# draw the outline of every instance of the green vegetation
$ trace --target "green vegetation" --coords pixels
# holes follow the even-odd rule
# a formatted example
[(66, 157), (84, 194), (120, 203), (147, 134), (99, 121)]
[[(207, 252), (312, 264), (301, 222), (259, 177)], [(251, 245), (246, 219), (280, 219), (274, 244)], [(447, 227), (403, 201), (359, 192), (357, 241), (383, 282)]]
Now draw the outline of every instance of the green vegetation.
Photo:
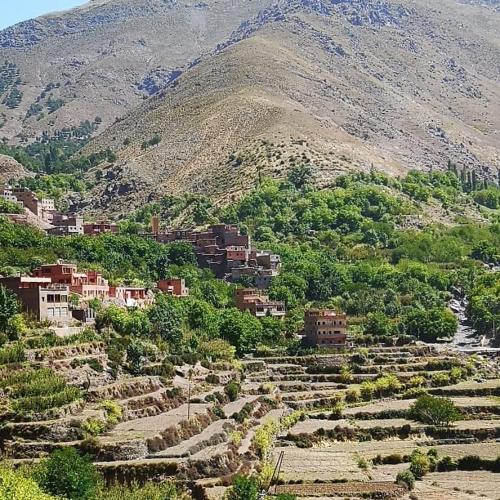
[(10, 146), (5, 143), (0, 143), (0, 153), (14, 158), (29, 170), (47, 174), (56, 174), (61, 173), (72, 174), (84, 172), (104, 161), (113, 162), (117, 159), (110, 149), (86, 156), (76, 154), (88, 141), (93, 133), (97, 130), (99, 123), (96, 118), (94, 122), (86, 121), (77, 126), (55, 131), (52, 137), (45, 133), (35, 141), (26, 146)]
[(447, 398), (436, 397), (428, 395), (425, 395), (418, 398), (416, 402), (412, 406), (409, 412), (409, 417), (428, 424), (441, 426), (445, 425), (448, 426), (450, 423), (460, 419), (461, 414), (452, 401)]
[(82, 456), (73, 448), (62, 448), (64, 449), (54, 451), (46, 461), (42, 462), (37, 471), (35, 476), (38, 482), (44, 491), (53, 495), (73, 500), (86, 500), (93, 497), (96, 494), (99, 482), (99, 477), (96, 470), (89, 457)]
[(260, 493), (260, 487), (258, 479), (254, 477), (246, 477), (241, 475), (237, 475), (233, 480), (232, 486), (229, 491), (225, 496), (225, 500), (258, 500)]
[(0, 463), (0, 498), (7, 500), (55, 500), (55, 497), (44, 493), (35, 480), (26, 475), (21, 471), (17, 470), (5, 464)]
[(19, 204), (0, 198), (0, 214), (4, 213), (11, 214), (20, 214), (25, 213), (23, 209)]
[(150, 147), (154, 146), (160, 143), (162, 139), (160, 135), (159, 134), (155, 134), (152, 138), (146, 141), (145, 141), (141, 144), (141, 148), (142, 150), (146, 150)]
[[(30, 369), (14, 371), (9, 375), (3, 376), (0, 382), (0, 388), (7, 390), (9, 407), (14, 411), (25, 414), (42, 412), (49, 409), (61, 407), (74, 401), (81, 397), (81, 392), (78, 388), (68, 385), (64, 378), (48, 368), (41, 368), (39, 369)], [(19, 362), (24, 361), (24, 350), (22, 350), (21, 343), (19, 343), (9, 349), (17, 348), (19, 354), (15, 359), (12, 355), (7, 362)], [(5, 347), (1, 350), (4, 351), (9, 348)]]
[(18, 312), (19, 308), (16, 296), (9, 290), (2, 285), (0, 285), (0, 333), (6, 333), (9, 324), (9, 320)]

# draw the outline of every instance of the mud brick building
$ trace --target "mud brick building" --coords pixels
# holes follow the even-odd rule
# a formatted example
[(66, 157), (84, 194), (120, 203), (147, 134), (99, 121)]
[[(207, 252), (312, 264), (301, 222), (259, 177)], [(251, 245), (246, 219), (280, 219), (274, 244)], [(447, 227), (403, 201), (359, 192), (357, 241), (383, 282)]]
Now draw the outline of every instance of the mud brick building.
[(333, 310), (311, 309), (305, 312), (304, 323), (305, 321), (304, 330), (305, 335), (304, 340), (307, 345), (321, 347), (335, 347), (342, 348), (347, 346), (347, 316), (344, 314), (339, 314)]

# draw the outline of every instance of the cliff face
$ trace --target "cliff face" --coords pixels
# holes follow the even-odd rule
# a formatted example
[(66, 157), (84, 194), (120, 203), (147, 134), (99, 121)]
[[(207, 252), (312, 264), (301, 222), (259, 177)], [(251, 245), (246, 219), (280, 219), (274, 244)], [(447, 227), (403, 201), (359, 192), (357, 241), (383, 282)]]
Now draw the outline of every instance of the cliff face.
[(104, 170), (103, 180), (82, 204), (80, 208), (122, 211), (168, 192), (197, 191), (225, 200), (237, 195), (254, 183), (258, 172), (281, 176), (292, 163), (310, 162), (320, 182), (326, 182), (341, 170), (374, 166), (396, 174), (411, 168), (441, 168), (450, 160), (464, 167), (476, 169), (483, 178), (495, 176), (500, 150), (500, 21), (499, 2), (408, 0), (229, 0), (186, 3), (151, 0), (95, 1), (67, 13), (27, 22), (0, 33), (0, 58), (9, 60), (10, 84), (23, 94), (18, 107), (1, 109), (7, 118), (0, 133), (10, 138), (22, 131), (29, 137), (100, 116), (99, 135), (87, 147), (87, 153), (109, 147), (118, 155), (118, 162)]

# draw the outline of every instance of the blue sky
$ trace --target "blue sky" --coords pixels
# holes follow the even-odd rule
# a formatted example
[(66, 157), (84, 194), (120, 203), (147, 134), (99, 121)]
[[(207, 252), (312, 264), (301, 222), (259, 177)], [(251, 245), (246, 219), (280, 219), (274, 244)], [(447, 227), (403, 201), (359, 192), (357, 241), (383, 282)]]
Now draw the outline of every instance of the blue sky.
[(42, 15), (51, 12), (68, 9), (86, 3), (86, 0), (2, 0), (0, 8), (0, 29), (3, 29), (16, 23)]

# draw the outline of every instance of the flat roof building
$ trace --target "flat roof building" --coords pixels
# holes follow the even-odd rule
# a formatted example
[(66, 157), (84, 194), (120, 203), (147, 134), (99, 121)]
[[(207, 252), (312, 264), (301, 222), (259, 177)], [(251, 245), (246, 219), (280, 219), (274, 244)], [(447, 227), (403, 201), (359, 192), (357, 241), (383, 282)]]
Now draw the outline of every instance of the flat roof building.
[(321, 347), (334, 347), (341, 348), (347, 346), (347, 316), (344, 314), (338, 314), (335, 310), (310, 309), (305, 312), (304, 323), (305, 343), (310, 346)]
[(21, 277), (0, 278), (0, 283), (13, 292), (18, 298), (22, 306), (24, 312), (32, 316), (38, 321), (48, 321), (54, 324), (67, 324), (72, 321), (72, 316), (69, 306), (69, 286), (62, 284), (52, 284), (50, 278), (28, 277)]

